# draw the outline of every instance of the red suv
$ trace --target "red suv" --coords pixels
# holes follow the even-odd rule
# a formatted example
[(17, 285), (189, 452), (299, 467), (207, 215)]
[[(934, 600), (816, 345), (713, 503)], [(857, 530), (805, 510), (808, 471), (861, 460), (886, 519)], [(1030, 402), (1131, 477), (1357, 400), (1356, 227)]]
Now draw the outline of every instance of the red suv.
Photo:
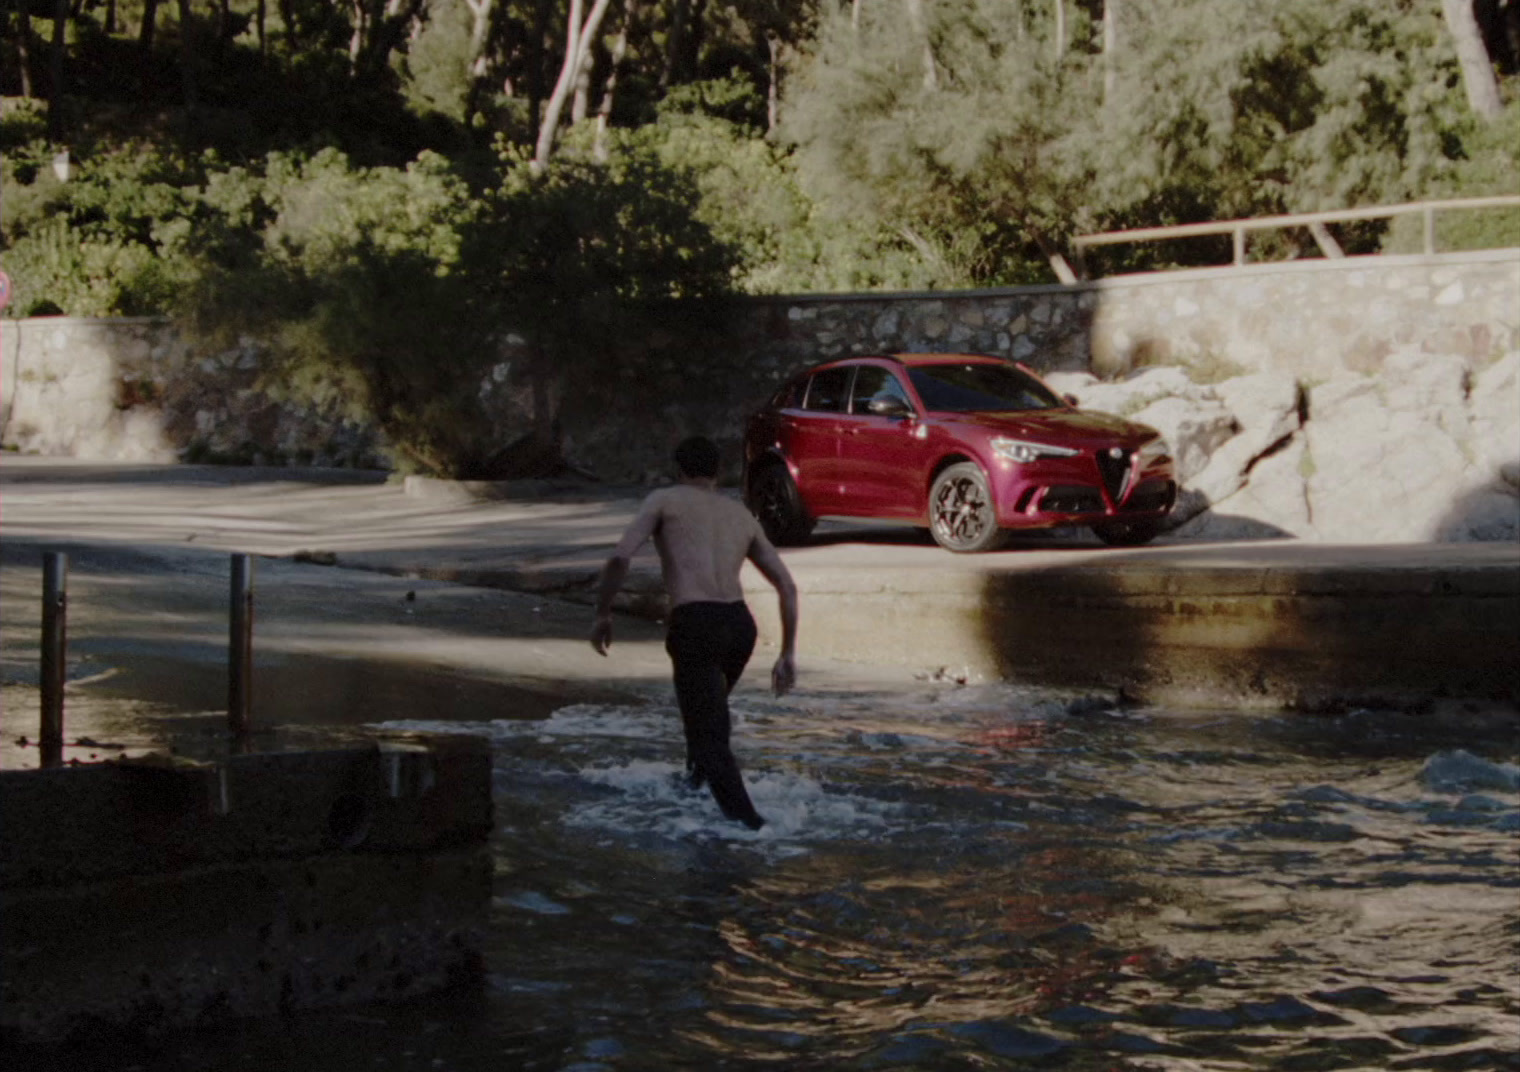
[(1138, 546), (1154, 538), (1177, 496), (1174, 468), (1166, 441), (1152, 428), (1111, 415), (1077, 410), (1075, 398), (1057, 394), (1026, 366), (996, 357), (964, 354), (901, 354), (857, 357), (822, 364), (789, 380), (746, 425), (744, 499), (777, 545), (802, 543), (821, 516), (907, 521), (928, 527), (939, 545), (956, 552), (987, 551), (1000, 545), (1007, 530), (1086, 525), (1108, 544)]

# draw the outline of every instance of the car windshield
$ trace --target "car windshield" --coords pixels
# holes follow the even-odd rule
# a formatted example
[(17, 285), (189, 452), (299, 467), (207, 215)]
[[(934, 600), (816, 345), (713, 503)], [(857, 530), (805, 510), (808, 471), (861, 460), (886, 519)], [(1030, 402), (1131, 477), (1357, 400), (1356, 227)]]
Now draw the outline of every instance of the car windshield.
[(1024, 410), (1059, 408), (1064, 402), (1036, 379), (1011, 364), (969, 363), (914, 366), (908, 370), (909, 377), (927, 409), (933, 411), (966, 412)]

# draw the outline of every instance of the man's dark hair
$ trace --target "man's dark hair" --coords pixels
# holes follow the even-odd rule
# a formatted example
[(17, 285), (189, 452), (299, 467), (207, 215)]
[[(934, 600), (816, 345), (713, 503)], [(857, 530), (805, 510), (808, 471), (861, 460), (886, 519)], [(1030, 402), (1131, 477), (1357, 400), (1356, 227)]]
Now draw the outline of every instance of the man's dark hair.
[(715, 479), (718, 473), (720, 458), (719, 448), (709, 439), (702, 436), (693, 436), (685, 439), (675, 448), (674, 459), (682, 477)]

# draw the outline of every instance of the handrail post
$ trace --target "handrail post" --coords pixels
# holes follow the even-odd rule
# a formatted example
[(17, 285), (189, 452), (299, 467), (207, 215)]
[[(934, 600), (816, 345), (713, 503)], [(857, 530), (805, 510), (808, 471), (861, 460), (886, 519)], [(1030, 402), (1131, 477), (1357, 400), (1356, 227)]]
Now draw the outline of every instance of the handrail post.
[(253, 569), (251, 555), (234, 553), (231, 557), (228, 717), (229, 731), (238, 738), (246, 736), (250, 728), (253, 606)]
[(1245, 230), (1243, 226), (1238, 225), (1233, 228), (1233, 262), (1235, 266), (1243, 266), (1245, 262)]
[(1424, 251), (1426, 255), (1433, 255), (1435, 251), (1435, 231), (1434, 222), (1435, 210), (1432, 205), (1428, 204), (1423, 209)]
[(66, 677), (67, 555), (61, 552), (45, 552), (43, 558), (43, 578), (40, 686), (41, 695), (39, 741), (42, 767), (58, 766), (62, 761), (63, 737), (63, 696)]

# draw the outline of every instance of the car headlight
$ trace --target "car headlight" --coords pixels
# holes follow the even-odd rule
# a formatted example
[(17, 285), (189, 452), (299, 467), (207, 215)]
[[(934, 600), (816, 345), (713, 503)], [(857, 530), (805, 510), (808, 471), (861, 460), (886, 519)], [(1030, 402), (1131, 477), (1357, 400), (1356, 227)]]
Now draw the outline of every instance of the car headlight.
[(1043, 457), (1069, 457), (1079, 453), (1078, 449), (1001, 437), (996, 437), (991, 442), (992, 449), (1000, 456), (1019, 463), (1028, 463)]
[(1141, 446), (1137, 453), (1137, 461), (1142, 464), (1170, 456), (1170, 448), (1164, 437), (1158, 437)]

